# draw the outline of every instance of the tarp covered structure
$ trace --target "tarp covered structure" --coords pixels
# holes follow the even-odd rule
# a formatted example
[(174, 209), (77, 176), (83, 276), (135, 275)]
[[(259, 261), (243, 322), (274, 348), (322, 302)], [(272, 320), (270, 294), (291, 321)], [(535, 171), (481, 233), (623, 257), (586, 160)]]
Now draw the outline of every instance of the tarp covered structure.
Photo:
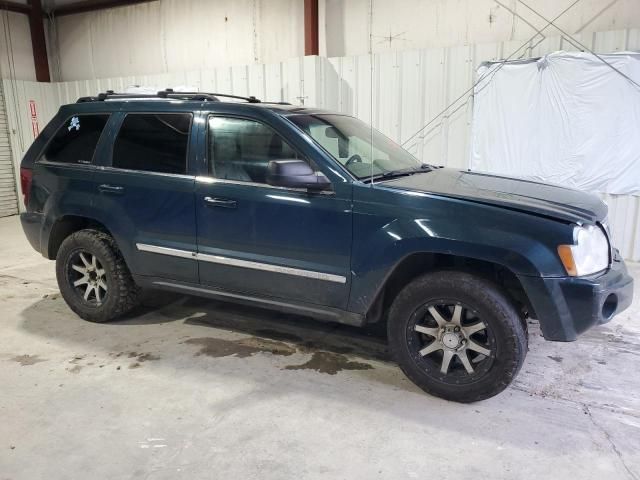
[(475, 89), (472, 134), (471, 169), (516, 176), (563, 185), (593, 192), (640, 195), (640, 87), (633, 82), (640, 84), (640, 53), (626, 52), (596, 56), (589, 53), (556, 52), (534, 60), (482, 64), (478, 70), (479, 81)]

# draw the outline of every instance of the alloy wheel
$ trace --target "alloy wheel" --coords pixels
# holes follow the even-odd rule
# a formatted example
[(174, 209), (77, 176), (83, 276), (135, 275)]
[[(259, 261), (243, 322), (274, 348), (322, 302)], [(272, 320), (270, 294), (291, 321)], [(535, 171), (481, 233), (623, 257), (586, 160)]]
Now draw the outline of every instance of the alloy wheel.
[(445, 383), (455, 384), (470, 383), (478, 379), (488, 372), (495, 358), (495, 339), (488, 324), (472, 308), (452, 300), (438, 300), (426, 304), (417, 309), (409, 323), (408, 336), (408, 343), (415, 361), (432, 376)]
[(85, 302), (93, 306), (99, 306), (103, 304), (108, 294), (108, 286), (105, 269), (95, 255), (86, 251), (82, 250), (75, 253), (71, 258), (69, 265), (69, 280), (75, 291)]

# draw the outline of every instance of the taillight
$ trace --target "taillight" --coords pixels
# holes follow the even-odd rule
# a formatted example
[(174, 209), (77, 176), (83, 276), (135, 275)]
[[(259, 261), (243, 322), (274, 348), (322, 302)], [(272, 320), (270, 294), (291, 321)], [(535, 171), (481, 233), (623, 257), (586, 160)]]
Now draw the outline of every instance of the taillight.
[(25, 207), (28, 206), (29, 201), (32, 182), (32, 178), (33, 172), (31, 169), (25, 168), (20, 168), (20, 177), (22, 194)]

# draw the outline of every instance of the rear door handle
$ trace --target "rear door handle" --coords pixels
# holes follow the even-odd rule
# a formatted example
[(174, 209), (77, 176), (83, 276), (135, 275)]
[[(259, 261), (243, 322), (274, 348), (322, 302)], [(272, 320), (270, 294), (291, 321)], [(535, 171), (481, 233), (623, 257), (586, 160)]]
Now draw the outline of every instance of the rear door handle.
[(216, 207), (229, 208), (236, 208), (237, 204), (235, 200), (205, 196), (204, 199), (208, 206)]
[(124, 187), (115, 185), (104, 184), (100, 184), (102, 185), (99, 185), (98, 190), (103, 193), (118, 194), (123, 194), (124, 192)]

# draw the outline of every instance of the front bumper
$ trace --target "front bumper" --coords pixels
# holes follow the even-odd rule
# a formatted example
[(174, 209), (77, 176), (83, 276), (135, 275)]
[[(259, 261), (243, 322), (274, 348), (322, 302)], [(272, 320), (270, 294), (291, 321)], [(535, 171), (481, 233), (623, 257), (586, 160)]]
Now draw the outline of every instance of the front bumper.
[(582, 333), (595, 326), (608, 322), (617, 314), (629, 307), (633, 298), (633, 279), (628, 273), (624, 262), (616, 251), (615, 257), (610, 269), (599, 275), (578, 278), (574, 277), (548, 278), (523, 276), (519, 277), (535, 312), (535, 316), (539, 321), (543, 336), (546, 340), (559, 341), (573, 341)]

